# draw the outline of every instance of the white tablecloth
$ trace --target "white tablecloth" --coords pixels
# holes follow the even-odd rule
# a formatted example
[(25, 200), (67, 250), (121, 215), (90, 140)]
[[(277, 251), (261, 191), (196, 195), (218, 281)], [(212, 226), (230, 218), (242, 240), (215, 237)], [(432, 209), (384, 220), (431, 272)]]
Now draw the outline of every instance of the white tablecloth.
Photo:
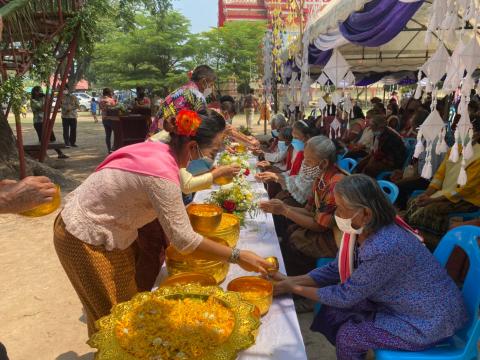
[[(241, 353), (239, 357), (240, 360), (266, 359), (285, 360), (307, 360), (304, 344), (293, 302), (290, 296), (289, 297), (275, 298), (269, 312), (261, 319), (262, 323), (255, 345)], [(254, 220), (247, 217), (245, 225), (241, 230), (240, 237), (237, 247), (241, 249), (248, 249), (263, 257), (274, 256), (278, 258), (281, 272), (285, 273), (285, 269), (271, 214), (260, 213)], [(232, 264), (226, 279), (221, 286), (225, 288), (229, 281), (240, 276), (253, 275)], [(267, 195), (262, 183), (255, 182), (252, 175), (248, 176), (255, 191), (266, 199)], [(209, 197), (211, 190), (196, 193), (195, 202), (200, 202)], [(162, 278), (166, 276), (166, 268), (164, 267), (160, 276)]]

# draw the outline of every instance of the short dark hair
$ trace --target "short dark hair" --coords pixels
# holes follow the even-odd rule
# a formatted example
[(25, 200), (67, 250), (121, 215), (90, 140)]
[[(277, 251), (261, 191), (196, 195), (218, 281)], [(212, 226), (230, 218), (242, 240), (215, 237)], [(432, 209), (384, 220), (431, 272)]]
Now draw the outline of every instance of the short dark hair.
[(194, 70), (191, 77), (191, 80), (195, 82), (199, 82), (203, 79), (205, 79), (208, 81), (215, 81), (217, 77), (216, 76), (215, 72), (212, 68), (207, 65), (198, 65)]
[(302, 120), (298, 121), (296, 121), (293, 126), (293, 129), (295, 129), (299, 131), (305, 136), (309, 138), (313, 135), (313, 129), (312, 129)]
[(370, 209), (372, 213), (372, 218), (369, 224), (366, 225), (365, 229), (370, 232), (373, 233), (379, 230), (383, 227), (392, 224), (396, 216), (396, 212), (391, 202), (375, 180), (368, 176), (363, 174), (356, 174), (345, 177), (336, 184), (334, 191), (353, 209)]
[(291, 127), (284, 127), (279, 130), (279, 131), (285, 139), (285, 141), (290, 142), (293, 140), (292, 129)]
[(31, 91), (31, 97), (35, 99), (41, 95), (42, 94), (42, 90), (41, 86), (34, 86)]
[(234, 102), (230, 101), (221, 101), (220, 108), (222, 112), (226, 112), (226, 113), (235, 115), (236, 113), (235, 105)]
[(396, 102), (392, 102), (387, 105), (387, 109), (390, 109), (392, 111), (392, 115), (398, 115), (399, 109), (399, 108)]
[(111, 88), (104, 88), (103, 91), (103, 96), (112, 96), (113, 94), (113, 92)]

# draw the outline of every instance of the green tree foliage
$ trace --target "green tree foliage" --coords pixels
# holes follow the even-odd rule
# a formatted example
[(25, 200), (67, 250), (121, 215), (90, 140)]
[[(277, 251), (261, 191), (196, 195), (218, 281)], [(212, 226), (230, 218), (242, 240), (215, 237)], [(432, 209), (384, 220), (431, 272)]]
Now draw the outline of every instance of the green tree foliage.
[(119, 30), (109, 32), (105, 40), (97, 45), (95, 51), (95, 58), (92, 64), (96, 79), (101, 85), (123, 88), (130, 88), (140, 85), (162, 90), (165, 92), (187, 80), (186, 75), (188, 68), (187, 59), (191, 58), (194, 53), (194, 44), (190, 38), (188, 19), (177, 12), (171, 10), (161, 18), (145, 14), (137, 14), (135, 20), (135, 28), (126, 32)]
[(263, 22), (236, 21), (227, 23), (224, 27), (218, 28), (214, 28), (207, 32), (197, 35), (195, 39), (197, 46), (197, 50), (193, 60), (197, 63), (205, 63), (215, 68), (221, 80), (225, 80), (233, 75), (237, 78), (240, 84), (248, 84), (251, 76), (254, 80), (261, 71), (261, 47), (262, 41), (267, 25)]

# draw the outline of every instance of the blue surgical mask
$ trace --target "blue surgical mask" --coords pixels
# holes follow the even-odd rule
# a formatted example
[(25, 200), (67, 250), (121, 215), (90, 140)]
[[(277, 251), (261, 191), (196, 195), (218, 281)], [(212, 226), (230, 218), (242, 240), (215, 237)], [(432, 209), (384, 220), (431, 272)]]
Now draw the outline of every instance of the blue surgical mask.
[(283, 152), (287, 150), (287, 146), (285, 142), (286, 141), (278, 141), (278, 144), (277, 144), (279, 152)]
[(272, 137), (277, 138), (279, 134), (279, 131), (277, 130), (273, 130), (271, 131)]
[(212, 169), (214, 164), (214, 160), (213, 160), (208, 157), (204, 156), (199, 148), (197, 148), (199, 158), (195, 160), (190, 160), (188, 165), (187, 166), (187, 171), (193, 175), (194, 176), (202, 175), (203, 174), (208, 172)]
[(205, 157), (203, 157), (203, 158), (195, 160), (191, 160), (188, 165), (186, 170), (194, 176), (202, 175), (203, 174), (209, 172), (213, 168), (214, 162), (213, 160)]
[(292, 143), (293, 148), (297, 151), (303, 151), (304, 149), (304, 142), (298, 139), (293, 139), (291, 145)]

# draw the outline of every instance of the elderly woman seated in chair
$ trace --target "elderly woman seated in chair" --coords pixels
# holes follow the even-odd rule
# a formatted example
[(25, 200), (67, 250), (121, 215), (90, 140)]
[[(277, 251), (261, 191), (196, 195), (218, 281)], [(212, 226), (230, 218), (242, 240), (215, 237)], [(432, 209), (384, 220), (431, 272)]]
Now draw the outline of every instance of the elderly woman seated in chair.
[(274, 291), (276, 295), (291, 293), (321, 302), (322, 306), (314, 320), (311, 329), (322, 333), (336, 348), (337, 360), (363, 360), (368, 349), (388, 349), (418, 351), (428, 348), (442, 340), (451, 336), (467, 321), (467, 314), (461, 293), (440, 264), (422, 243), (414, 231), (399, 218), (395, 216), (395, 210), (375, 181), (364, 175), (352, 175), (341, 180), (335, 187), (336, 212), (335, 218), (340, 230), (344, 232), (339, 253), (335, 260), (302, 276), (290, 277), (278, 273), (273, 276), (277, 281)]
[(316, 260), (320, 257), (334, 257), (338, 249), (334, 236), (334, 228), (333, 213), (335, 209), (335, 202), (333, 194), (333, 190), (336, 184), (345, 175), (335, 166), (336, 148), (332, 141), (324, 136), (317, 136), (312, 138), (307, 142), (303, 167), (312, 181), (308, 187), (301, 182), (295, 185), (299, 192), (309, 191), (308, 201), (304, 207), (295, 207), (279, 199), (273, 199), (267, 202), (260, 203), (260, 208), (266, 212), (273, 213), (278, 235), (284, 239), (281, 245), (288, 275), (302, 274), (315, 268)]

